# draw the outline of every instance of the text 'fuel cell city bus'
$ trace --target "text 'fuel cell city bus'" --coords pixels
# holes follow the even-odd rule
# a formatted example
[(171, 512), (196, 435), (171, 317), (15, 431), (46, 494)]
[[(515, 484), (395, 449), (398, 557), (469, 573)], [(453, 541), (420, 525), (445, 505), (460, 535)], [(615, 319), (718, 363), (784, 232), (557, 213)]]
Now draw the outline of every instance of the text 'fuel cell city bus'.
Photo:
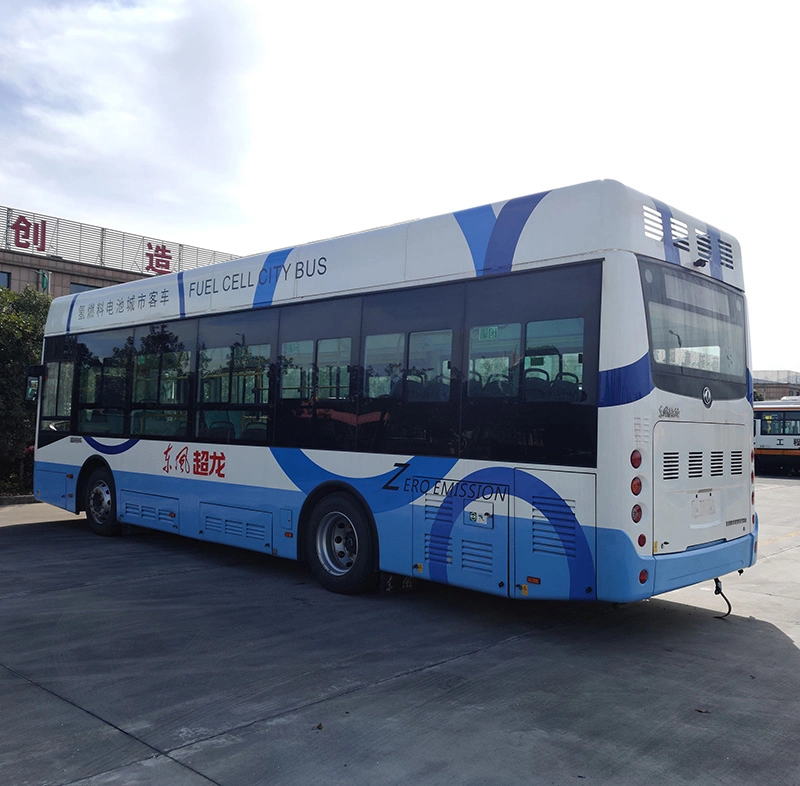
[(345, 594), (367, 590), (383, 571), (515, 598), (637, 600), (749, 567), (755, 562), (757, 541), (752, 446), (752, 387), (740, 251), (735, 238), (614, 181), (599, 181), (56, 299), (49, 312), (44, 348), (35, 471), (35, 497), (86, 516), (94, 532), (112, 535), (123, 523), (306, 561), (325, 588)]

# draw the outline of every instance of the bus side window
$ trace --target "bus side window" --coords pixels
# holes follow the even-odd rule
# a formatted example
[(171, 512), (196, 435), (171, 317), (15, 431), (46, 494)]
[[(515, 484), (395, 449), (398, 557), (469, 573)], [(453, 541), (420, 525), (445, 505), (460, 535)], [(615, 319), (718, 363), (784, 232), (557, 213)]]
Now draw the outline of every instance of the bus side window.
[(518, 364), (521, 353), (521, 323), (516, 323), (475, 326), (470, 331), (468, 396), (474, 398), (506, 398), (516, 396), (518, 384)]
[(404, 372), (405, 334), (401, 333), (371, 335), (365, 336), (364, 362), (365, 366), (364, 383), (364, 394), (367, 399), (374, 399), (384, 397), (401, 398), (402, 394)]
[(188, 322), (179, 326), (167, 325), (152, 325), (136, 329), (134, 345), (139, 344), (133, 359), (133, 375), (131, 425), (131, 435), (187, 438), (189, 431), (188, 415), (190, 374), (192, 366), (192, 353), (196, 340), (196, 322)]
[(523, 400), (528, 401), (580, 401), (585, 399), (583, 384), (584, 318), (568, 318), (527, 323), (525, 353), (523, 372)]
[(317, 395), (318, 399), (339, 400), (345, 400), (349, 398), (350, 392), (350, 378), (351, 340), (348, 336), (342, 338), (322, 339), (317, 342), (317, 356), (316, 360), (317, 376)]
[(41, 391), (41, 428), (59, 431), (65, 431), (69, 430), (72, 411), (72, 399), (74, 368), (74, 361), (63, 361), (46, 363), (47, 372)]
[(284, 342), (281, 347), (281, 355), (279, 362), (281, 372), (280, 383), (280, 399), (310, 399), (312, 395), (313, 381), (314, 340)]
[(409, 334), (409, 366), (406, 395), (408, 401), (447, 402), (450, 397), (450, 377), (452, 354), (452, 330), (439, 330), (413, 333)]

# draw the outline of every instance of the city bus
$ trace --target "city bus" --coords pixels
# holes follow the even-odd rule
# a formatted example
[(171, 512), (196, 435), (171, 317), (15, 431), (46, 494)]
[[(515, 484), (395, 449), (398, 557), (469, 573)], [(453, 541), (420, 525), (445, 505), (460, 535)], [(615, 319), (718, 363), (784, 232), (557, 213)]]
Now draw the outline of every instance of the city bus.
[(633, 601), (744, 569), (755, 563), (757, 543), (752, 444), (752, 383), (740, 250), (735, 238), (617, 182), (604, 179), (427, 218), (54, 299), (45, 329), (35, 460), (35, 498), (86, 516), (93, 532), (110, 536), (124, 527), (144, 527), (305, 562), (325, 589), (345, 594), (368, 591), (384, 577), (427, 580), (511, 598)]
[(778, 401), (762, 401), (754, 402), (754, 437), (755, 469), (756, 473), (792, 473), (800, 471), (800, 396), (787, 396)]

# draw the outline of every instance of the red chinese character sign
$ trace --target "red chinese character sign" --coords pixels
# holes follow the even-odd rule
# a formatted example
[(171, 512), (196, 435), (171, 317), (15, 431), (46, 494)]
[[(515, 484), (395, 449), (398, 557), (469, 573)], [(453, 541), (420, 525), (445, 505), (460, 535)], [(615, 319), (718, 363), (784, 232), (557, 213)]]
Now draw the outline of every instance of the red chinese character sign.
[(164, 464), (161, 470), (167, 474), (191, 474), (197, 476), (209, 477), (214, 476), (221, 478), (226, 477), (224, 472), (226, 459), (224, 452), (201, 450), (194, 450), (190, 460), (189, 453), (189, 448), (185, 446), (173, 454), (173, 445), (169, 444), (164, 453)]
[(46, 245), (46, 221), (32, 222), (20, 214), (11, 226), (14, 233), (14, 245), (19, 248), (30, 249), (40, 252), (44, 252)]
[(145, 255), (148, 261), (145, 272), (152, 272), (158, 274), (162, 274), (171, 272), (171, 265), (172, 257), (171, 250), (164, 244), (153, 246), (152, 242), (148, 242), (147, 247), (148, 251)]

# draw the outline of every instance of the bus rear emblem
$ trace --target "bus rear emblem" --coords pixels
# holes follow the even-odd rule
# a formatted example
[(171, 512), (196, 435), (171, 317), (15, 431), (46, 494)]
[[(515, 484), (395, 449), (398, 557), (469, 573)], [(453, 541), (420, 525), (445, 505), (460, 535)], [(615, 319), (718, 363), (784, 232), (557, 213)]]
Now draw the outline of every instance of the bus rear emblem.
[(704, 386), (702, 393), (702, 398), (703, 402), (706, 407), (710, 407), (712, 403), (712, 394), (709, 386)]

